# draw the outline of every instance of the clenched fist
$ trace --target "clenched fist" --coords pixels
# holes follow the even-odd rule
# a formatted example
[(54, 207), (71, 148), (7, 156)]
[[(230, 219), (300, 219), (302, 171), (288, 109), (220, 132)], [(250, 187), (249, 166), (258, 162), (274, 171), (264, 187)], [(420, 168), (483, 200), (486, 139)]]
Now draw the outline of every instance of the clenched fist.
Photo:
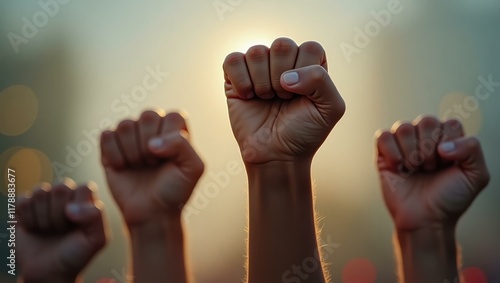
[(88, 185), (78, 186), (68, 178), (65, 183), (52, 186), (45, 184), (35, 189), (30, 197), (24, 196), (19, 197), (17, 205), (17, 213), (21, 222), (17, 229), (18, 245), (16, 257), (18, 257), (24, 282), (75, 282), (82, 270), (106, 243), (105, 227), (99, 201), (95, 199), (93, 192)]
[(482, 189), (488, 184), (489, 176), (479, 141), (474, 137), (464, 137), (462, 125), (457, 120), (450, 120), (442, 122), (433, 117), (423, 117), (411, 123), (399, 123), (394, 126), (392, 132), (386, 131), (380, 133), (377, 139), (378, 157), (378, 165), (384, 198), (398, 230), (408, 231), (444, 227), (454, 227), (459, 218), (466, 210)]
[(153, 111), (145, 111), (137, 121), (127, 120), (122, 121), (114, 131), (103, 132), (101, 136), (101, 144), (102, 160), (111, 192), (122, 212), (125, 221), (129, 227), (154, 222), (162, 222), (166, 216), (179, 215), (183, 206), (188, 200), (194, 188), (204, 169), (204, 164), (189, 142), (189, 135), (186, 123), (183, 117), (177, 113), (170, 113), (164, 117)]
[(260, 45), (251, 47), (245, 54), (236, 52), (228, 55), (223, 64), (225, 83), (225, 90), (232, 129), (241, 151), (244, 162), (248, 165), (265, 163), (271, 161), (293, 161), (299, 159), (310, 159), (345, 112), (344, 102), (327, 72), (327, 64), (325, 52), (320, 44), (313, 42), (306, 42), (299, 46), (292, 40), (285, 38), (279, 38), (274, 41), (270, 48)]

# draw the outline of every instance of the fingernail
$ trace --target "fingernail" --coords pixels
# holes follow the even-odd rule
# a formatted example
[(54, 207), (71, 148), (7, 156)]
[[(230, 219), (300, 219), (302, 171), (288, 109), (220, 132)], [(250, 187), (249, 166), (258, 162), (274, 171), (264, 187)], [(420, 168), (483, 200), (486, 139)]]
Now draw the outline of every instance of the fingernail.
[(455, 150), (455, 146), (454, 142), (447, 142), (440, 144), (440, 147), (442, 151), (446, 152), (450, 152), (454, 150)]
[(72, 204), (68, 204), (68, 210), (71, 214), (76, 215), (77, 215), (81, 214), (81, 210), (82, 210), (80, 205), (79, 204), (71, 203)]
[(283, 75), (283, 79), (286, 84), (290, 86), (295, 84), (299, 82), (299, 76), (297, 72), (288, 72)]
[(149, 145), (152, 149), (156, 149), (157, 150), (162, 149), (164, 144), (163, 139), (159, 138), (155, 138), (149, 141)]

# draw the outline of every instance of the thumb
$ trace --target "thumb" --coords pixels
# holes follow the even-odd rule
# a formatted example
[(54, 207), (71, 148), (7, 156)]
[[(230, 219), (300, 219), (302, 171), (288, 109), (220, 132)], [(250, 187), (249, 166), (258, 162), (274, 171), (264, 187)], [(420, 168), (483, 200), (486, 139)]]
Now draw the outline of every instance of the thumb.
[(319, 111), (338, 121), (343, 115), (345, 111), (345, 103), (326, 70), (319, 65), (311, 65), (305, 67), (287, 71), (282, 74), (280, 83), (285, 90), (293, 93), (306, 96), (317, 105)]
[(88, 240), (97, 250), (103, 247), (106, 243), (106, 239), (103, 216), (101, 210), (97, 205), (92, 202), (74, 202), (72, 203), (68, 203), (66, 207), (66, 214), (69, 219), (74, 223), (80, 227), (86, 236)]
[(66, 213), (69, 219), (73, 222), (80, 225), (86, 225), (90, 223), (99, 222), (101, 217), (101, 211), (93, 203), (89, 202), (84, 203), (82, 202), (74, 202), (72, 203), (68, 203), (66, 207)]
[(438, 148), (438, 152), (441, 158), (451, 161), (455, 161), (466, 172), (464, 172), (476, 188), (480, 190), (484, 188), (488, 184), (490, 177), (485, 161), (480, 144), (477, 138), (473, 137), (464, 137), (452, 141), (448, 141), (440, 144)]
[(67, 204), (65, 208), (65, 215), (76, 225), (76, 229), (82, 233), (72, 233), (62, 241), (60, 248), (60, 259), (69, 270), (77, 274), (86, 266), (99, 250), (105, 246), (106, 242), (106, 235), (101, 211), (93, 202), (87, 202), (76, 201)]
[(150, 140), (148, 145), (149, 149), (155, 156), (170, 160), (177, 164), (194, 178), (199, 178), (204, 170), (204, 164), (189, 142), (187, 131), (179, 131), (173, 132), (157, 137)]

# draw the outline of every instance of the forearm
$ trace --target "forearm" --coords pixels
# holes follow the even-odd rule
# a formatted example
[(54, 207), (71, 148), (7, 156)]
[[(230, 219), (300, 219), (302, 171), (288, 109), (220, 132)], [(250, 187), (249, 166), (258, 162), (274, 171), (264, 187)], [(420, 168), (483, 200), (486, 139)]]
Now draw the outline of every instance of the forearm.
[(425, 229), (410, 232), (406, 231), (397, 231), (397, 237), (401, 254), (401, 261), (404, 283), (440, 283), (448, 281), (453, 282), (458, 279), (457, 258), (455, 235), (455, 228), (453, 227)]
[(271, 162), (259, 165), (247, 166), (249, 189), (249, 260), (248, 281), (261, 283), (272, 282), (325, 282), (317, 243), (309, 160), (304, 162)]
[(134, 282), (139, 283), (163, 282), (180, 283), (188, 282), (188, 278), (185, 263), (184, 245), (183, 232), (180, 215), (168, 219), (159, 223), (149, 223), (142, 226), (129, 229), (131, 237), (132, 251), (132, 266)]

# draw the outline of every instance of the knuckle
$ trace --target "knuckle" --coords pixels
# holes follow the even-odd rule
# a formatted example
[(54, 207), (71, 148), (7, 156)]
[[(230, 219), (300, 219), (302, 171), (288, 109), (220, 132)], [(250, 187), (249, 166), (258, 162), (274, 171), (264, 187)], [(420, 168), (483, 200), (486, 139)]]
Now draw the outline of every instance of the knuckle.
[(164, 118), (165, 122), (168, 123), (177, 124), (181, 124), (185, 122), (185, 118), (178, 112), (169, 112)]
[(106, 142), (110, 141), (113, 137), (113, 131), (108, 130), (101, 132), (101, 140), (102, 142)]
[(127, 132), (131, 131), (134, 127), (134, 121), (127, 119), (128, 120), (124, 120), (119, 123), (116, 129), (117, 132)]
[(273, 54), (282, 55), (287, 55), (296, 52), (297, 47), (298, 48), (296, 43), (292, 40), (291, 39), (282, 37), (275, 40), (274, 41), (271, 46), (271, 51)]
[(422, 127), (428, 128), (431, 127), (436, 127), (440, 125), (440, 123), (438, 119), (436, 117), (428, 115), (422, 115), (416, 119), (414, 124), (419, 126)]
[(77, 188), (78, 193), (82, 195), (83, 196), (89, 196), (93, 194), (93, 192), (89, 187), (88, 185), (82, 185)]
[(71, 193), (71, 189), (68, 187), (64, 185), (57, 185), (59, 186), (54, 186), (52, 189), (54, 196), (59, 197), (63, 197)]
[(380, 131), (376, 134), (378, 134), (377, 139), (380, 142), (385, 142), (392, 138), (392, 133), (386, 130), (382, 131)]
[(444, 122), (445, 126), (446, 127), (452, 130), (459, 130), (463, 128), (461, 121), (457, 119), (453, 118), (453, 119), (448, 120)]
[(324, 50), (322, 46), (322, 45), (315, 41), (309, 41), (305, 42), (300, 45), (300, 49), (308, 53), (316, 55), (322, 55), (324, 54)]
[(77, 185), (75, 181), (73, 179), (69, 178), (64, 178), (63, 182), (60, 184), (63, 185), (67, 187), (72, 190), (76, 189)]
[(160, 116), (156, 111), (152, 110), (147, 110), (142, 113), (139, 119), (142, 121), (145, 121), (150, 122), (160, 118)]
[(246, 53), (246, 58), (253, 61), (262, 61), (267, 60), (268, 52), (269, 49), (266, 46), (262, 45), (257, 45), (249, 48)]
[(37, 199), (43, 197), (47, 194), (50, 187), (42, 186), (38, 186), (40, 187), (36, 187), (32, 192), (32, 197), (33, 199)]
[(225, 59), (223, 65), (224, 66), (235, 66), (243, 62), (244, 62), (244, 54), (240, 52), (233, 52), (229, 54), (228, 54)]
[(393, 133), (397, 135), (406, 135), (411, 134), (414, 129), (414, 127), (411, 123), (407, 122), (396, 122), (393, 126)]

